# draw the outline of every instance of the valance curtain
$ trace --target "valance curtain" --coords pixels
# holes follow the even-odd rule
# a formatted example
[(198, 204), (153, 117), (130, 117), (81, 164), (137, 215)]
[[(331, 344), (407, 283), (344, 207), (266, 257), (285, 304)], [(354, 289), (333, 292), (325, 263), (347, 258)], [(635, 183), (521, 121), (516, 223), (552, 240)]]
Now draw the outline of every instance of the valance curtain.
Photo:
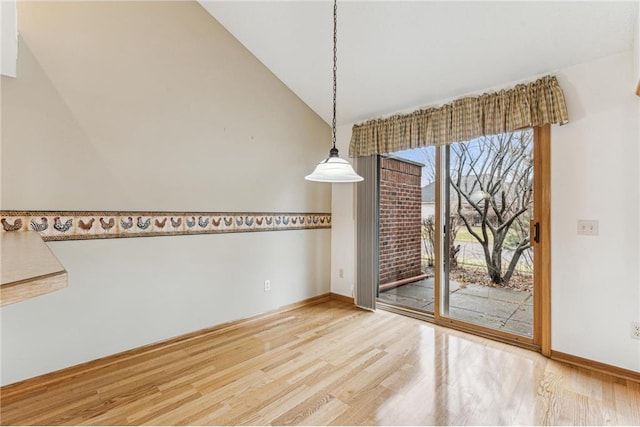
[(359, 125), (354, 125), (349, 151), (350, 157), (389, 153), (407, 149), (436, 145), (442, 145), (516, 130), (521, 128), (551, 124), (564, 124), (568, 122), (568, 115), (563, 93), (555, 76), (545, 76), (531, 83), (517, 85), (513, 89), (462, 98), (440, 107), (423, 109), (407, 114), (394, 115), (388, 118), (372, 120)]

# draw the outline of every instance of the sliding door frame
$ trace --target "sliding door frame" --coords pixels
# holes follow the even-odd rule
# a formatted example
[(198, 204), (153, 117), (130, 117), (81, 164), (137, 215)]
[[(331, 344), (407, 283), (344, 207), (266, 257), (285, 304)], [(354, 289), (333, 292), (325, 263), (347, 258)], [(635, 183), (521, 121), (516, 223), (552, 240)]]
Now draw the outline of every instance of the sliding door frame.
[(547, 357), (551, 357), (551, 180), (551, 154), (550, 149), (551, 129), (549, 124), (539, 127), (534, 127), (534, 159), (539, 159), (534, 164), (534, 214), (534, 219), (540, 223), (540, 241), (534, 245), (534, 257), (539, 260), (534, 265), (534, 276), (537, 282), (538, 288), (534, 294), (534, 302), (540, 308), (534, 312), (538, 317), (534, 317), (534, 341), (540, 348), (540, 352)]

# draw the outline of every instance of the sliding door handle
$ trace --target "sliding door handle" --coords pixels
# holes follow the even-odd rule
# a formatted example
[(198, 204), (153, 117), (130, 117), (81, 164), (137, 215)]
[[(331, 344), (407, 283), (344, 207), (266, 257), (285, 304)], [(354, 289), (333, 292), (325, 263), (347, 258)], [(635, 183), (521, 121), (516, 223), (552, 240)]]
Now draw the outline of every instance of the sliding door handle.
[(536, 221), (534, 222), (532, 219), (531, 223), (532, 233), (531, 233), (533, 237), (532, 238), (535, 243), (539, 243), (540, 241), (540, 223)]

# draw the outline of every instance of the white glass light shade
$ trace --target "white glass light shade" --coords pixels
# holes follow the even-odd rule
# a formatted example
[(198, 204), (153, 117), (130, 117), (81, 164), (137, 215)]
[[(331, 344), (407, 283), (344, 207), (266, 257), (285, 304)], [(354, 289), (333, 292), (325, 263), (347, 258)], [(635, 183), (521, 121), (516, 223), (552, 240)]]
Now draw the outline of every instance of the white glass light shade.
[(356, 173), (349, 162), (336, 156), (332, 156), (319, 163), (311, 174), (306, 176), (305, 179), (311, 181), (331, 183), (347, 183), (363, 181), (363, 178)]

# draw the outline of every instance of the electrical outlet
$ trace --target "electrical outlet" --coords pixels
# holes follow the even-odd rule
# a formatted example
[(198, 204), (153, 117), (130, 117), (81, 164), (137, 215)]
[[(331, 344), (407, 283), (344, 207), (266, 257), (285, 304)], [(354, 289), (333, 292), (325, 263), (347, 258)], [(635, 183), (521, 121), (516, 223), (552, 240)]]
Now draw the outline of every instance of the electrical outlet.
[(632, 338), (640, 340), (640, 322), (631, 322), (631, 336)]
[(597, 236), (599, 233), (599, 225), (597, 220), (578, 220), (577, 225), (577, 231), (578, 235), (584, 235)]
[(270, 280), (265, 280), (264, 283), (264, 291), (270, 291), (271, 289), (271, 284)]
[(341, 267), (339, 270), (339, 278), (344, 278), (344, 271)]

